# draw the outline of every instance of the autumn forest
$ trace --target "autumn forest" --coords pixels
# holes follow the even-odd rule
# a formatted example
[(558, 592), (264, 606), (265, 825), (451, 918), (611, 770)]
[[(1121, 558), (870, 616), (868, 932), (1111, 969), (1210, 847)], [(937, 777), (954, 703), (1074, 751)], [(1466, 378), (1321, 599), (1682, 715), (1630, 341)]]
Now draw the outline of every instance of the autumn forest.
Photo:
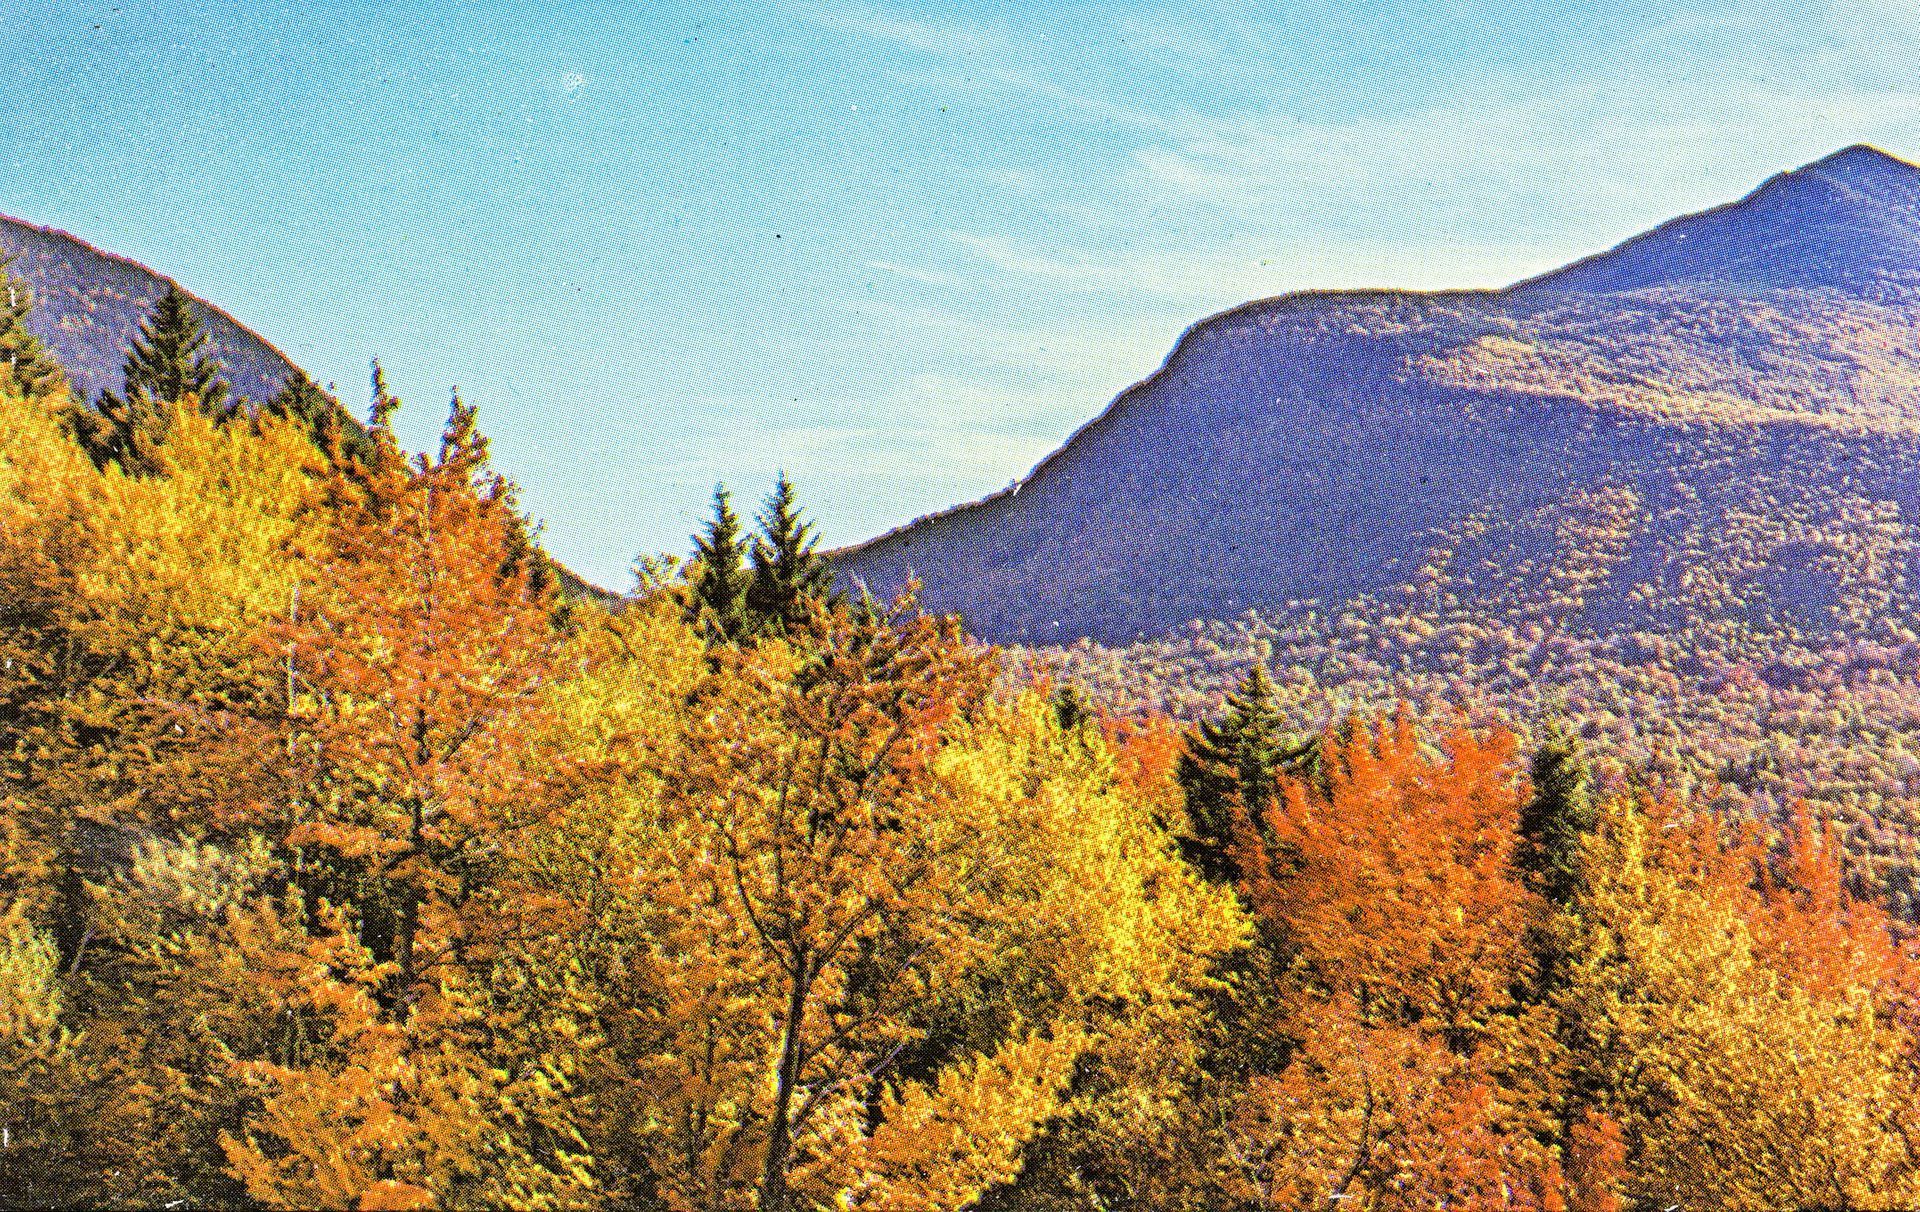
[(1920, 960), (1907, 914), (1850, 862), (1818, 804), (1771, 814), (1716, 811), (1645, 764), (1621, 766), (1548, 711), (1521, 737), (1440, 706), (1387, 705), (1299, 726), (1266, 646), (1236, 663), (1233, 692), (1194, 726), (1140, 709), (972, 640), (962, 620), (837, 583), (786, 480), (743, 519), (723, 492), (687, 561), (647, 560), (621, 600), (570, 591), (489, 456), (474, 409), (455, 397), (436, 451), (404, 452), (379, 370), (364, 424), (301, 376), (265, 403), (229, 397), (189, 300), (170, 292), (128, 350), (121, 390), (78, 399), (16, 304), (0, 315), (0, 1203), (10, 1206), (869, 1210), (1895, 1208), (1920, 1204)]

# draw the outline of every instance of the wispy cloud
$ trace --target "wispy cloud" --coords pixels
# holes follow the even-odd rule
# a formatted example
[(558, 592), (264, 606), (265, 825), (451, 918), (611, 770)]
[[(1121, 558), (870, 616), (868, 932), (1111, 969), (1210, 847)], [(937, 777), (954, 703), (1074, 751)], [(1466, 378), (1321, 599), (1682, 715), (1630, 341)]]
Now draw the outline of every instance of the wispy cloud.
[(975, 284), (974, 280), (962, 275), (941, 271), (916, 268), (882, 260), (869, 260), (865, 264), (869, 268), (910, 280), (923, 285), (946, 289), (961, 289)]
[(803, 17), (822, 28), (858, 35), (938, 55), (975, 54), (1004, 48), (1004, 40), (990, 37), (982, 27), (938, 23), (894, 16), (870, 9), (839, 9), (804, 7), (798, 10)]
[[(964, 65), (966, 71), (921, 77), (921, 83), (946, 92), (970, 92), (993, 88), (1046, 102), (1060, 114), (1149, 131), (1171, 131), (1169, 121), (1153, 108), (1121, 102), (1056, 81), (1038, 66), (1047, 55), (999, 30), (982, 24), (940, 23), (894, 17), (871, 10), (844, 10), (805, 8), (800, 15), (823, 29), (865, 37), (924, 53), (940, 63)], [(895, 71), (897, 78), (911, 78), (911, 73)]]

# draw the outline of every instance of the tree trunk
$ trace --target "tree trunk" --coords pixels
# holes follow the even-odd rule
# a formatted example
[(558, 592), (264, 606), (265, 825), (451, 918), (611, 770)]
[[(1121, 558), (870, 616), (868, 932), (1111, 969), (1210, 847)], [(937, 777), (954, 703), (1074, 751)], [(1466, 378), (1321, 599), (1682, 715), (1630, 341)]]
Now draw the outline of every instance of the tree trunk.
[(801, 1056), (801, 1030), (810, 978), (808, 958), (803, 950), (797, 958), (789, 1001), (777, 1078), (775, 1102), (771, 1119), (760, 1196), (760, 1212), (788, 1212), (786, 1179), (791, 1149), (790, 1128), (792, 1096), (798, 1084)]

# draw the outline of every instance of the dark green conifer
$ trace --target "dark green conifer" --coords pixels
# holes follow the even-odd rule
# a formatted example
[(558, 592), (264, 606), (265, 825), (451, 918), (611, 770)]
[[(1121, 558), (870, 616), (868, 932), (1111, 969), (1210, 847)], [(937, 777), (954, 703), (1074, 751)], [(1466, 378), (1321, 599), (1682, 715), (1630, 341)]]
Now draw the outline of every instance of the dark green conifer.
[(697, 562), (691, 576), (693, 595), (688, 607), (688, 619), (704, 632), (710, 644), (737, 643), (747, 638), (752, 630), (747, 604), (750, 581), (745, 564), (747, 545), (740, 528), (740, 520), (731, 508), (730, 497), (724, 486), (716, 486), (713, 497), (713, 513), (702, 534), (694, 536)]
[(0, 374), (5, 374), (17, 390), (30, 397), (50, 396), (64, 383), (64, 373), (41, 341), (26, 328), (26, 321), (32, 307), (31, 291), (26, 284), (7, 271), (16, 256), (0, 251)]
[(377, 434), (391, 434), (393, 417), (400, 405), (399, 399), (392, 394), (385, 379), (383, 368), (375, 358), (371, 364), (371, 402), (369, 410), (368, 431)]
[(90, 412), (82, 410), (74, 417), (74, 434), (98, 466), (116, 463), (130, 475), (155, 475), (163, 469), (158, 454), (170, 428), (170, 407), (191, 397), (208, 416), (229, 416), (227, 383), (220, 376), (220, 364), (206, 352), (207, 334), (194, 314), (192, 302), (177, 287), (170, 285), (149, 316), (142, 321), (123, 364), (123, 388), (119, 394), (104, 390)]
[(1236, 811), (1256, 820), (1277, 792), (1279, 773), (1315, 753), (1313, 742), (1295, 737), (1286, 729), (1274, 701), (1273, 686), (1262, 662), (1256, 662), (1227, 700), (1223, 713), (1215, 719), (1204, 722), (1189, 736), (1175, 773), (1185, 799), (1189, 818), (1189, 836), (1181, 840), (1186, 857), (1211, 880), (1231, 880), (1238, 874), (1231, 859)]
[(149, 317), (142, 322), (123, 366), (123, 394), (130, 398), (140, 393), (171, 405), (192, 396), (207, 415), (221, 415), (229, 394), (220, 363), (207, 352), (208, 334), (195, 314), (192, 301), (171, 283)]
[(1593, 778), (1578, 741), (1557, 719), (1549, 719), (1542, 728), (1542, 738), (1531, 760), (1532, 795), (1522, 808), (1519, 826), (1521, 837), (1519, 860), (1538, 892), (1561, 909), (1570, 905), (1582, 888), (1581, 853), (1583, 839), (1596, 827), (1597, 809), (1593, 795)]
[(317, 431), (338, 404), (300, 369), (296, 368), (286, 378), (279, 389), (266, 403), (264, 410), (268, 415), (300, 421)]
[(1049, 698), (1049, 705), (1060, 728), (1067, 733), (1076, 733), (1096, 719), (1096, 713), (1092, 701), (1081, 687), (1072, 683), (1062, 683), (1055, 687)]
[(791, 482), (781, 472), (774, 488), (755, 517), (760, 532), (752, 544), (752, 574), (745, 601), (749, 615), (761, 626), (778, 631), (794, 630), (806, 621), (809, 601), (827, 601), (831, 595), (832, 569), (816, 551), (812, 525), (802, 520)]
[(265, 414), (293, 421), (304, 428), (316, 446), (331, 459), (366, 466), (371, 452), (367, 435), (341, 404), (296, 367), (262, 409)]
[(138, 394), (125, 396), (103, 391), (92, 407), (75, 404), (68, 418), (73, 436), (98, 468), (116, 464), (127, 474), (139, 477), (160, 475), (165, 469), (160, 453), (171, 428), (171, 413), (150, 397)]

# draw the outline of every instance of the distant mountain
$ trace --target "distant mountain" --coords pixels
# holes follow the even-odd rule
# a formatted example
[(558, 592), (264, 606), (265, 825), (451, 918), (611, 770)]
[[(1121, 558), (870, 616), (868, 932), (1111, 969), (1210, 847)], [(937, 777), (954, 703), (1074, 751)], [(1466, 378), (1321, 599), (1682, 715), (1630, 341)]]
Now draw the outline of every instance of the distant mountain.
[[(90, 400), (102, 389), (120, 390), (122, 362), (134, 332), (172, 280), (130, 259), (105, 253), (73, 235), (0, 215), (0, 249), (16, 256), (9, 271), (31, 287), (36, 306), (27, 326), (51, 347), (78, 392)], [(261, 401), (271, 398), (295, 367), (277, 348), (216, 306), (196, 296), (213, 355), (220, 360), (234, 395)]]
[(1767, 182), (1739, 202), (1669, 222), (1610, 251), (1501, 291), (1309, 293), (1249, 304), (1194, 326), (1155, 376), (1129, 390), (1015, 487), (835, 554), (839, 573), (883, 592), (916, 574), (930, 607), (961, 612), (976, 633), (1003, 642), (1124, 641), (1254, 609), (1280, 618), (1430, 607), (1500, 626), (1594, 636), (1731, 621), (1753, 629), (1845, 631), (1920, 612), (1920, 168), (1867, 147), (1853, 147)]

